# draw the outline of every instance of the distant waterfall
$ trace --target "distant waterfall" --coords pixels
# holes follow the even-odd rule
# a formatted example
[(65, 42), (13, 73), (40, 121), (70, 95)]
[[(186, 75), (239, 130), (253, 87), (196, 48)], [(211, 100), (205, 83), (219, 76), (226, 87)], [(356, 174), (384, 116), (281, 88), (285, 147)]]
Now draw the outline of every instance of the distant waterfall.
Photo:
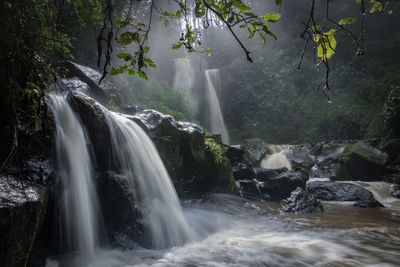
[(124, 179), (134, 194), (135, 200), (143, 217), (143, 224), (148, 227), (147, 232), (153, 248), (160, 249), (182, 245), (186, 242), (191, 239), (191, 231), (183, 215), (179, 200), (173, 185), (155, 146), (151, 140), (141, 128), (133, 121), (121, 115), (104, 110), (105, 112), (111, 134), (113, 149), (113, 159), (118, 167), (120, 172), (120, 177)]
[(175, 66), (175, 74), (173, 88), (181, 88), (186, 90), (191, 106), (196, 113), (199, 111), (199, 99), (196, 97), (196, 93), (194, 92), (195, 74), (194, 70), (189, 59), (187, 57), (183, 58), (179, 58), (174, 60)]
[(291, 165), (286, 156), (284, 153), (285, 151), (288, 147), (283, 145), (269, 145), (269, 150), (273, 153), (271, 154), (267, 154), (264, 158), (261, 163), (261, 168), (268, 169), (276, 169), (285, 167), (290, 170), (291, 170)]
[(98, 198), (93, 180), (93, 171), (92, 164), (87, 147), (89, 142), (81, 123), (69, 105), (64, 96), (49, 95), (50, 101), (50, 108), (54, 116), (56, 127), (55, 135), (58, 173), (61, 179), (63, 190), (63, 217), (66, 230), (66, 237), (69, 249), (78, 250), (81, 260), (90, 259), (99, 244), (99, 231), (98, 227), (101, 216), (99, 214)]
[(229, 144), (229, 138), (227, 130), (224, 121), (220, 105), (220, 102), (217, 95), (215, 86), (217, 86), (217, 90), (219, 90), (218, 86), (219, 86), (219, 69), (211, 69), (205, 70), (206, 84), (206, 96), (208, 101), (209, 113), (208, 117), (210, 130), (214, 134), (221, 134), (223, 142)]

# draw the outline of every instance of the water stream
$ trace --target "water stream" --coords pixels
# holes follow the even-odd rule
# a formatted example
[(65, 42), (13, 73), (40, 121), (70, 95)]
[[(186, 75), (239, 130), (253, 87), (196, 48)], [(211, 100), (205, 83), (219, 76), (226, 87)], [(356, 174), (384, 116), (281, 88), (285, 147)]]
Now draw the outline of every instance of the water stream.
[(208, 114), (209, 125), (211, 133), (216, 134), (221, 134), (224, 143), (229, 144), (229, 137), (228, 132), (226, 128), (222, 112), (219, 99), (215, 87), (220, 84), (219, 69), (210, 69), (205, 71), (206, 83), (206, 96), (209, 109)]
[(261, 162), (261, 168), (268, 169), (276, 169), (285, 167), (290, 170), (291, 170), (291, 165), (285, 154), (285, 153), (288, 148), (288, 146), (282, 145), (269, 145), (269, 150), (273, 153), (271, 154), (267, 154), (263, 159)]
[(119, 114), (104, 110), (108, 123), (111, 134), (113, 149), (113, 159), (119, 168), (119, 177), (122, 177), (127, 183), (135, 198), (135, 202), (139, 204), (139, 209), (143, 218), (143, 223), (147, 228), (148, 238), (152, 247), (156, 249), (162, 249), (182, 245), (193, 238), (193, 234), (190, 229), (183, 215), (179, 200), (174, 187), (155, 146), (144, 130), (131, 120)]
[(93, 167), (88, 149), (89, 141), (84, 129), (80, 121), (69, 105), (64, 96), (56, 95), (49, 95), (50, 100), (50, 108), (54, 117), (56, 126), (55, 137), (58, 173), (62, 184), (63, 195), (62, 198), (62, 214), (63, 220), (62, 224), (66, 230), (62, 234), (62, 238), (70, 251), (78, 250), (79, 258), (84, 262), (90, 261), (96, 249), (99, 245), (99, 225), (101, 225), (101, 217), (99, 213), (98, 197), (96, 191), (93, 181)]

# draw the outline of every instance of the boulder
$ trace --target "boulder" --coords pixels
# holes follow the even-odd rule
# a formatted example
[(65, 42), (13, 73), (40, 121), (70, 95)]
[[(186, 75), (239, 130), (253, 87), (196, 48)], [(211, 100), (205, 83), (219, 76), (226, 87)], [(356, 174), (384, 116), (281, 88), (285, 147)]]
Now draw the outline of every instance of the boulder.
[(396, 184), (392, 184), (390, 187), (390, 193), (393, 197), (398, 198), (400, 199), (400, 185)]
[(281, 200), (290, 196), (291, 192), (295, 190), (298, 187), (305, 189), (308, 178), (307, 170), (301, 169), (295, 171), (293, 170), (284, 172), (277, 176), (270, 179), (263, 180), (260, 184), (260, 190), (264, 198), (271, 200)]
[(29, 181), (18, 179), (9, 175), (0, 175), (0, 182), (0, 254), (2, 266), (26, 266), (31, 256), (32, 250), (42, 226), (46, 214), (48, 197), (47, 191), (43, 186)]
[(227, 151), (226, 155), (230, 161), (230, 162), (233, 166), (235, 163), (242, 162), (243, 160), (243, 156), (245, 153), (240, 147), (239, 145), (229, 145), (227, 149)]
[(133, 119), (144, 129), (146, 130), (154, 142), (167, 169), (172, 179), (178, 194), (182, 196), (195, 194), (212, 191), (229, 192), (237, 191), (237, 189), (229, 159), (226, 156), (226, 147), (217, 139), (210, 137), (206, 137), (204, 130), (199, 126), (194, 123), (175, 121), (172, 117), (153, 110), (145, 110), (137, 112)]
[(235, 180), (240, 180), (257, 178), (255, 172), (252, 167), (244, 163), (241, 163), (239, 162), (232, 165), (232, 170)]
[[(237, 190), (230, 163), (226, 155), (226, 147), (213, 138), (206, 138), (205, 133), (201, 127), (193, 123), (176, 121), (171, 116), (163, 114), (154, 110), (131, 109), (132, 115), (123, 115), (135, 122), (144, 129), (154, 142), (178, 192), (181, 196), (189, 194), (194, 194), (216, 190), (227, 192), (231, 192)], [(92, 142), (98, 165), (99, 172), (105, 172), (112, 168), (108, 160), (112, 148), (110, 133), (104, 113), (104, 107), (91, 98), (79, 92), (70, 92), (67, 98), (72, 107), (80, 116), (88, 131), (89, 136)]]
[(310, 145), (291, 145), (285, 154), (291, 165), (292, 169), (296, 169), (301, 168), (305, 169), (308, 171), (313, 167), (314, 163), (314, 158), (310, 155), (309, 154), (311, 147)]
[(323, 207), (320, 201), (318, 200), (312, 195), (302, 188), (298, 187), (297, 189), (293, 191), (289, 197), (283, 200), (282, 209), (282, 211), (289, 213), (312, 213), (323, 212)]
[(340, 183), (329, 181), (315, 181), (307, 184), (307, 191), (316, 197), (317, 199), (329, 201), (357, 201), (355, 206), (366, 207), (383, 207), (373, 196), (373, 194), (368, 190), (361, 187), (357, 185), (345, 183)]
[(358, 142), (358, 143), (351, 145), (346, 146), (339, 158), (339, 163), (336, 169), (336, 180), (351, 180), (374, 181), (382, 180), (382, 176), (384, 175), (386, 163), (387, 163), (387, 154), (369, 145), (362, 142)]
[(255, 169), (256, 177), (258, 180), (262, 181), (266, 181), (276, 177), (283, 173), (288, 171), (289, 170), (285, 167), (277, 169), (269, 169), (257, 168)]
[(241, 148), (244, 152), (243, 158), (245, 162), (255, 167), (259, 167), (260, 164), (262, 160), (269, 151), (269, 147), (267, 143), (260, 139), (255, 138), (253, 139), (246, 139), (241, 146)]
[(339, 163), (339, 157), (343, 151), (346, 145), (343, 142), (334, 141), (326, 143), (319, 143), (319, 150), (315, 152), (316, 165), (311, 169), (310, 178), (334, 178), (336, 175), (335, 169), (335, 165)]
[(400, 165), (400, 139), (388, 139), (379, 146), (379, 149), (385, 152), (388, 156), (387, 162), (388, 164), (393, 166)]
[(252, 199), (257, 199), (257, 200), (261, 199), (261, 193), (259, 187), (260, 183), (256, 180), (255, 179), (253, 180), (241, 180), (237, 181), (237, 183), (239, 190), (240, 195), (245, 198)]
[[(115, 88), (112, 83), (105, 79), (100, 83), (99, 82), (102, 76), (102, 74), (92, 68), (69, 61), (65, 63), (68, 70), (66, 77), (74, 80), (69, 79), (66, 85), (69, 86), (69, 89), (75, 89), (86, 88), (85, 93), (94, 98), (100, 102), (105, 105), (111, 102), (115, 104), (121, 104), (122, 102), (119, 92)], [(81, 86), (83, 82), (88, 86)]]

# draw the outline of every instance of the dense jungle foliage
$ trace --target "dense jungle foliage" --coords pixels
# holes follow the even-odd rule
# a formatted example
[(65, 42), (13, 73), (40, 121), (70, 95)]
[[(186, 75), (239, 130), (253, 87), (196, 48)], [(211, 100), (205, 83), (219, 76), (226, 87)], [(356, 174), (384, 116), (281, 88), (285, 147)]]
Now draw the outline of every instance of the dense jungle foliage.
[[(195, 82), (198, 88), (204, 87), (203, 70), (207, 68), (220, 68), (223, 82), (220, 97), (227, 126), (234, 142), (239, 142), (247, 138), (258, 137), (272, 143), (296, 142), (338, 139), (366, 138), (397, 134), (398, 82), (400, 76), (398, 65), (400, 36), (398, 32), (399, 17), (395, 9), (391, 15), (387, 11), (368, 14), (365, 26), (365, 56), (356, 58), (351, 42), (346, 33), (336, 34), (337, 50), (334, 57), (329, 60), (331, 69), (330, 84), (330, 104), (319, 86), (324, 71), (322, 67), (319, 73), (313, 58), (313, 44), (307, 47), (300, 73), (297, 69), (304, 42), (299, 36), (304, 29), (302, 22), (307, 21), (309, 8), (312, 1), (269, 1), (265, 3), (235, 0), (227, 1), (197, 1), (192, 6), (195, 17), (202, 18), (207, 14), (204, 10), (213, 10), (220, 13), (228, 12), (220, 18), (227, 23), (199, 32), (189, 27), (182, 27), (181, 19), (187, 15), (185, 1), (178, 1), (178, 8), (168, 9), (167, 1), (99, 1), (21, 0), (23, 1), (3, 1), (0, 11), (1, 52), (0, 59), (1, 87), (1, 124), (13, 137), (13, 147), (17, 146), (16, 127), (21, 124), (40, 130), (42, 125), (41, 117), (44, 113), (43, 99), (46, 90), (51, 90), (50, 81), (62, 76), (64, 71), (63, 62), (70, 59), (82, 64), (97, 68), (103, 73), (120, 74), (109, 78), (113, 80), (121, 90), (124, 103), (153, 108), (172, 115), (180, 120), (189, 120), (202, 123), (201, 115), (193, 114), (183, 88), (173, 88), (174, 58), (190, 56), (199, 72)], [(360, 17), (360, 1), (326, 1), (331, 3), (331, 16), (338, 20), (348, 17)], [(153, 5), (158, 4), (158, 12), (152, 20), (152, 13), (134, 14), (136, 20), (128, 19), (128, 14), (139, 5), (147, 5), (152, 11)], [(233, 36), (229, 30), (230, 26), (243, 23), (242, 16), (250, 16), (241, 29)], [(323, 18), (325, 1), (316, 1), (316, 18)], [(368, 10), (379, 11), (382, 7), (380, 1), (369, 1)], [(324, 53), (332, 52), (319, 50), (317, 56), (324, 59)], [(325, 43), (323, 33), (315, 46)], [(348, 28), (357, 32), (358, 23)], [(249, 8), (261, 13), (255, 16)], [(313, 34), (319, 34), (316, 27)]]

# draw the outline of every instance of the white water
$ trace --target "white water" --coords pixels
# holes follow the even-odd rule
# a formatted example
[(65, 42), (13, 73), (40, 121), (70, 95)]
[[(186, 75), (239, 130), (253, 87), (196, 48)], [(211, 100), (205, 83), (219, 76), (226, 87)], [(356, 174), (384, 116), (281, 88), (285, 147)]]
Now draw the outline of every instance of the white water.
[(48, 95), (51, 100), (50, 104), (50, 108), (54, 116), (56, 127), (55, 138), (58, 170), (58, 174), (62, 181), (63, 193), (63, 215), (65, 231), (62, 235), (67, 243), (68, 249), (73, 250), (78, 250), (80, 260), (86, 261), (90, 260), (99, 244), (99, 222), (101, 221), (96, 190), (93, 181), (93, 171), (92, 164), (88, 150), (89, 141), (80, 121), (67, 102), (64, 96)]
[(142, 129), (133, 121), (121, 115), (105, 110), (105, 114), (108, 121), (112, 139), (114, 161), (120, 169), (120, 175), (126, 182), (132, 191), (143, 218), (143, 222), (147, 229), (148, 238), (153, 248), (160, 249), (183, 245), (194, 237), (183, 215), (179, 200), (173, 185), (154, 144)]
[(192, 108), (193, 108), (194, 112), (198, 113), (199, 109), (200, 100), (196, 96), (194, 91), (195, 73), (189, 58), (185, 57), (186, 58), (179, 58), (174, 60), (175, 68), (175, 74), (173, 88), (181, 88), (185, 90), (189, 99)]
[(291, 165), (287, 158), (285, 154), (286, 149), (288, 148), (287, 146), (279, 145), (270, 145), (269, 148), (273, 154), (267, 154), (263, 159), (261, 162), (261, 168), (268, 169), (276, 169), (285, 167), (290, 170), (291, 170)]
[[(400, 218), (392, 216), (383, 209), (362, 209), (350, 206), (344, 206), (332, 205), (327, 207), (325, 213), (311, 214), (282, 215), (279, 210), (279, 203), (266, 203), (258, 209), (252, 209), (248, 203), (233, 196), (221, 195), (215, 195), (209, 200), (194, 202), (185, 206), (184, 213), (191, 226), (201, 233), (201, 239), (181, 246), (163, 250), (151, 250), (138, 247), (131, 250), (101, 250), (90, 266), (96, 267), (157, 266), (230, 266), (234, 267), (249, 266), (383, 266), (398, 266), (398, 260), (400, 256), (400, 233), (398, 229)], [(268, 214), (260, 214), (260, 208)]]
[(215, 86), (217, 86), (220, 84), (219, 79), (220, 81), (219, 70), (217, 69), (211, 69), (205, 70), (206, 84), (206, 96), (208, 104), (209, 110), (208, 118), (209, 122), (210, 131), (214, 134), (221, 134), (224, 143), (229, 144), (229, 136), (226, 128), (221, 109), (220, 102), (217, 95)]
[(341, 181), (339, 182), (345, 183), (349, 183), (357, 185), (362, 187), (368, 190), (373, 194), (374, 198), (386, 207), (392, 209), (399, 210), (400, 212), (400, 199), (393, 197), (390, 193), (390, 184), (385, 182), (376, 182), (354, 181)]

